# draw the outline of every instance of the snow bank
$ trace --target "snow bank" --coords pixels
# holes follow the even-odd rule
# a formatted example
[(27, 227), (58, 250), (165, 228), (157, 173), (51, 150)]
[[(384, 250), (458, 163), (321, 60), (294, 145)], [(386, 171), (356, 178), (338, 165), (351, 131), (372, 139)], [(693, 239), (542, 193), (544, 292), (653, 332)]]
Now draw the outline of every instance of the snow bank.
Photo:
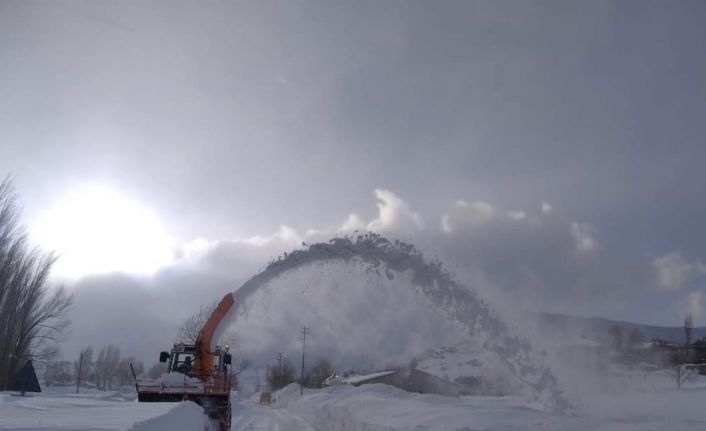
[(206, 428), (208, 424), (207, 418), (203, 412), (203, 408), (193, 402), (188, 401), (179, 403), (166, 414), (143, 421), (134, 424), (128, 431), (161, 431), (165, 430), (176, 431), (189, 431), (202, 430)]

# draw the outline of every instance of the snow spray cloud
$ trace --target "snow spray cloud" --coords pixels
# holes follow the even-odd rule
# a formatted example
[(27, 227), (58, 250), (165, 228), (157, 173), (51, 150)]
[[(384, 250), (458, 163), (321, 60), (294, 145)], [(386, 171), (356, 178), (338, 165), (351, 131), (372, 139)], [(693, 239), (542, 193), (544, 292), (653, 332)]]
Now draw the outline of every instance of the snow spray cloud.
[(258, 363), (268, 362), (275, 351), (299, 353), (302, 347), (296, 335), (300, 326), (312, 328), (307, 348), (311, 362), (319, 357), (331, 359), (338, 371), (379, 369), (408, 363), (410, 359), (430, 348), (438, 349), (461, 343), (465, 337), (462, 325), (448, 318), (418, 288), (414, 289), (408, 273), (396, 274), (391, 272), (382, 276), (371, 270), (356, 257), (346, 262), (336, 261), (310, 263), (290, 270), (260, 288), (246, 300), (236, 320), (237, 345), (247, 352), (249, 358)]
[[(506, 326), (474, 291), (455, 282), (438, 262), (430, 262), (412, 245), (399, 241), (391, 241), (373, 232), (353, 238), (335, 238), (326, 243), (311, 244), (306, 249), (293, 251), (274, 261), (235, 291), (236, 304), (227, 317), (225, 332), (216, 334), (216, 339), (235, 339), (239, 343), (237, 349), (247, 355), (273, 355), (281, 345), (289, 346), (301, 325), (310, 325), (321, 334), (318, 348), (322, 352), (331, 353), (370, 365), (378, 365), (381, 359), (408, 360), (425, 349), (436, 348), (455, 343), (464, 338), (472, 340), (522, 383), (535, 400), (554, 410), (564, 410), (570, 406), (560, 392), (556, 379), (547, 366), (537, 364), (530, 343), (511, 334)], [(362, 354), (379, 349), (373, 356)]]

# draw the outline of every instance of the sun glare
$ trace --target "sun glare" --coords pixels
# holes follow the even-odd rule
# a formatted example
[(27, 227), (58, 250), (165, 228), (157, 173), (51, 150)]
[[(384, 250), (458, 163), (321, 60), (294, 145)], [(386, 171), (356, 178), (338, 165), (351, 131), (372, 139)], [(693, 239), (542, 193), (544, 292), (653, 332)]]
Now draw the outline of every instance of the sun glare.
[(60, 277), (75, 278), (85, 275), (120, 271), (135, 274), (149, 274), (172, 261), (174, 253), (174, 243), (161, 224), (159, 220), (151, 211), (132, 200), (108, 188), (100, 186), (91, 186), (68, 193), (58, 204), (42, 217), (31, 230), (32, 237), (43, 249), (56, 251), (61, 256), (53, 268), (53, 275)]

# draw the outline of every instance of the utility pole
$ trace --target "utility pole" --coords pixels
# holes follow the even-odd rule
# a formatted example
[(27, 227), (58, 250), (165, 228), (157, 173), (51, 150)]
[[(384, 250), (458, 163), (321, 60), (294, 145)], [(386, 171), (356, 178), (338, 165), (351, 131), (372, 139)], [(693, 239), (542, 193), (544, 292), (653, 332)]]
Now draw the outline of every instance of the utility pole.
[(281, 376), (282, 372), (282, 364), (284, 352), (280, 352), (277, 354), (277, 358), (279, 366), (279, 373)]
[(79, 362), (78, 374), (77, 379), (76, 392), (77, 394), (79, 393), (80, 379), (81, 381), (82, 364), (83, 352), (81, 352)]
[(304, 373), (305, 365), (305, 349), (306, 337), (310, 330), (306, 327), (302, 327), (301, 331), (302, 341), (302, 361), (301, 366), (300, 389), (300, 395), (303, 395)]
[[(266, 382), (265, 386), (267, 387), (270, 380), (270, 365), (268, 362), (266, 370)], [(263, 389), (260, 387), (259, 378), (258, 380), (258, 390), (259, 390)], [(270, 387), (270, 391), (272, 390)]]
[(282, 364), (284, 352), (280, 352), (277, 354), (278, 366), (278, 372), (272, 379), (272, 389), (273, 391), (278, 389), (281, 387), (283, 378), (282, 375)]

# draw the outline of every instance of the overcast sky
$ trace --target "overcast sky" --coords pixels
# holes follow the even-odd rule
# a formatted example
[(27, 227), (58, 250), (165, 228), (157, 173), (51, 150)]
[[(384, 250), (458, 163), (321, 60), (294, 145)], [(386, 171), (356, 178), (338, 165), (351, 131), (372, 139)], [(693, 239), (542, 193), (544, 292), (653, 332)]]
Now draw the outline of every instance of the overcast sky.
[[(706, 324), (706, 316), (699, 315), (701, 293), (706, 283), (706, 172), (706, 3), (699, 1), (426, 1), (80, 2), (0, 1), (0, 176), (13, 173), (31, 233), (39, 228), (72, 231), (46, 219), (73, 194), (97, 185), (150, 213), (150, 226), (158, 225), (182, 264), (189, 248), (202, 250), (188, 271), (210, 281), (214, 298), (181, 297), (190, 311), (219, 297), (228, 285), (239, 283), (271, 257), (306, 240), (340, 232), (354, 226), (403, 237), (442, 257), (459, 273), (470, 271), (498, 292), (514, 297), (518, 289), (552, 310), (571, 312), (569, 305), (580, 304), (576, 313), (676, 325), (688, 308), (697, 313), (696, 324)], [(78, 292), (95, 290), (76, 301), (82, 305), (100, 289), (157, 289), (158, 275), (102, 275), (84, 271), (90, 278), (67, 283)], [(150, 274), (176, 271), (153, 267)], [(134, 239), (135, 250), (150, 248)], [(601, 301), (615, 296), (612, 307)]]

